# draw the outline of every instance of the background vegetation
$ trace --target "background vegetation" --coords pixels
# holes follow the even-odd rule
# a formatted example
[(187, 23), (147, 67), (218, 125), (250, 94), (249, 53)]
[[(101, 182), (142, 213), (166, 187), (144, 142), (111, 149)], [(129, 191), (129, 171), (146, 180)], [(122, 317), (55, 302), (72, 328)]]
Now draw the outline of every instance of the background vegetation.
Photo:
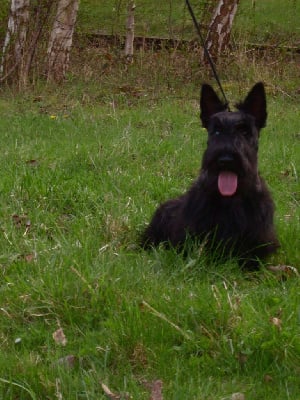
[[(300, 157), (299, 110), (299, 54), (289, 48), (300, 44), (297, 16), (299, 1), (286, 1), (284, 14), (281, 1), (257, 2), (254, 10), (250, 1), (242, 1), (233, 36), (231, 53), (221, 60), (218, 69), (227, 95), (233, 102), (242, 98), (255, 81), (264, 80), (268, 94), (269, 125), (262, 132), (259, 155), (261, 172), (270, 186), (276, 205), (276, 223), (282, 247), (268, 264), (296, 267), (272, 273), (264, 264), (259, 272), (250, 274), (240, 271), (234, 259), (222, 265), (198, 249), (191, 249), (187, 258), (166, 250), (143, 252), (136, 247), (138, 236), (159, 202), (183, 192), (197, 175), (206, 139), (205, 131), (200, 127), (198, 104), (199, 88), (203, 80), (215, 84), (207, 67), (199, 65), (199, 48), (137, 49), (133, 65), (124, 65), (120, 56), (122, 49), (113, 42), (104, 44), (86, 37), (87, 33), (95, 32), (111, 14), (107, 1), (101, 9), (100, 2), (85, 1), (81, 3), (78, 28), (67, 81), (61, 86), (46, 85), (42, 80), (33, 79), (32, 86), (21, 94), (11, 87), (0, 87), (1, 144), (0, 165), (1, 230), (0, 241), (0, 399), (106, 399), (104, 383), (114, 394), (108, 395), (113, 399), (149, 399), (153, 382), (162, 381), (164, 399), (250, 399), (298, 400), (300, 396), (299, 278), (300, 250), (299, 173)], [(143, 17), (148, 21), (150, 35), (170, 35), (170, 30), (163, 30), (171, 8), (156, 19), (150, 2), (144, 1)], [(182, 26), (183, 4), (172, 1), (172, 25)], [(185, 13), (185, 34), (194, 38), (194, 31)], [(2, 11), (2, 28), (5, 33), (5, 15)], [(249, 43), (268, 45), (258, 49)]]

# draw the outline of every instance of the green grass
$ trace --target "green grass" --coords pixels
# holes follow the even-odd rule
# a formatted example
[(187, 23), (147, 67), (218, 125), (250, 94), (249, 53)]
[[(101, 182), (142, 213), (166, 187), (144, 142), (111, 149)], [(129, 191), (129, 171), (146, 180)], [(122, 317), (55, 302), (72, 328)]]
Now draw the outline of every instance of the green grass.
[[(177, 51), (136, 53), (134, 64), (126, 67), (120, 62), (118, 49), (93, 49), (78, 45), (74, 49), (67, 81), (61, 88), (50, 88), (35, 81), (35, 87), (21, 94), (1, 88), (0, 96), (1, 172), (0, 189), (1, 206), (0, 266), (0, 400), (47, 399), (106, 399), (100, 383), (105, 383), (115, 394), (129, 393), (133, 399), (149, 400), (150, 394), (142, 383), (162, 379), (164, 400), (231, 400), (233, 393), (242, 392), (247, 399), (299, 400), (300, 396), (299, 369), (300, 359), (299, 278), (295, 273), (279, 276), (263, 268), (256, 274), (241, 272), (234, 259), (221, 265), (194, 249), (185, 259), (172, 251), (143, 252), (136, 247), (138, 236), (149, 220), (158, 203), (183, 192), (197, 175), (207, 135), (199, 126), (198, 89), (203, 80), (210, 81), (207, 70), (199, 67), (199, 54), (182, 54)], [(254, 81), (265, 80), (269, 95), (269, 123), (262, 133), (259, 154), (261, 172), (268, 182), (276, 204), (276, 224), (281, 244), (280, 251), (268, 262), (300, 268), (299, 103), (299, 78), (296, 55), (283, 53), (253, 55), (240, 48), (217, 67), (226, 92), (231, 100), (242, 98)], [(254, 11), (250, 1), (241, 2), (233, 38), (291, 44), (298, 40), (298, 2), (288, 1), (282, 14), (279, 1), (257, 2)], [(149, 3), (143, 2), (143, 10), (137, 9), (137, 33), (153, 35), (194, 35), (194, 29), (180, 1), (161, 3), (160, 13)], [(82, 1), (77, 28), (79, 32), (117, 29), (125, 20), (124, 6), (115, 18), (111, 12), (112, 2)], [(68, 343), (64, 346), (54, 340), (52, 334), (63, 328)], [(0, 21), (4, 21), (3, 4), (0, 8)], [(72, 356), (75, 363), (68, 364), (67, 356)]]
[[(221, 399), (231, 399), (232, 393), (243, 392), (247, 399), (299, 400), (300, 393), (299, 278), (294, 274), (281, 278), (263, 269), (254, 275), (241, 272), (233, 259), (221, 266), (194, 249), (186, 259), (171, 251), (144, 252), (136, 249), (137, 238), (159, 202), (183, 192), (197, 175), (206, 139), (204, 130), (199, 127), (198, 108), (193, 96), (184, 99), (167, 97), (158, 101), (124, 100), (124, 95), (112, 95), (111, 101), (85, 106), (65, 99), (65, 106), (55, 101), (57, 95), (46, 91), (40, 99), (29, 95), (13, 98), (7, 92), (0, 100), (2, 151), (0, 157), (1, 174), (0, 299), (0, 399), (106, 399), (101, 386), (102, 381), (115, 393), (129, 392), (133, 399), (149, 399), (150, 395), (141, 382), (162, 379), (164, 399)], [(276, 223), (282, 247), (270, 262), (300, 267), (299, 164), (299, 111), (297, 103), (277, 97), (269, 99), (269, 122), (261, 137), (260, 168), (272, 191), (277, 208)], [(61, 326), (68, 340), (65, 346), (56, 343), (52, 335)], [(74, 366), (70, 367), (63, 361), (68, 354), (75, 356)]]

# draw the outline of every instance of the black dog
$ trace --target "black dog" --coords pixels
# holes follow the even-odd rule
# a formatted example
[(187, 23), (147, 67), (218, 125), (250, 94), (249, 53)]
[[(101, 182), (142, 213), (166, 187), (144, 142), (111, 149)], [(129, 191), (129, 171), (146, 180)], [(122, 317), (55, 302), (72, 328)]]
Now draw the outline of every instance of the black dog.
[(262, 83), (257, 83), (248, 94), (244, 101), (237, 105), (238, 112), (228, 112), (226, 105), (222, 103), (211, 86), (206, 84), (202, 86), (200, 103), (202, 124), (208, 131), (207, 149), (204, 153), (200, 175), (188, 191), (180, 197), (163, 203), (156, 211), (149, 225), (142, 236), (142, 244), (144, 248), (155, 246), (162, 242), (168, 245), (181, 249), (188, 237), (204, 241), (211, 250), (222, 249), (222, 254), (230, 255), (238, 257), (241, 264), (249, 268), (256, 267), (261, 259), (274, 252), (279, 246), (273, 224), (274, 205), (270, 194), (265, 183), (258, 173), (257, 156), (259, 135), (260, 129), (264, 127), (267, 118), (265, 90)]

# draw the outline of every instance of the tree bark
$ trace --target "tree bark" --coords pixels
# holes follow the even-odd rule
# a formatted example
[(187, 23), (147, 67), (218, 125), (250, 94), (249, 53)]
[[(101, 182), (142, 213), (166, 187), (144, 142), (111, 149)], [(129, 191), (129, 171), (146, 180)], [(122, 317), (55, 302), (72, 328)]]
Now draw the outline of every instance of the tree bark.
[(0, 68), (0, 81), (4, 81), (14, 72), (15, 76), (17, 76), (19, 81), (24, 81), (24, 69), (25, 63), (24, 56), (26, 53), (26, 42), (29, 23), (29, 14), (30, 0), (11, 0), (10, 12), (7, 31), (2, 51), (2, 56)]
[(239, 0), (220, 0), (215, 10), (213, 17), (209, 26), (209, 29), (206, 41), (207, 50), (214, 61), (216, 62), (221, 54), (227, 49), (229, 43), (232, 26), (233, 22), (237, 9)]
[(124, 51), (126, 62), (131, 63), (133, 60), (133, 56), (134, 50), (133, 46), (134, 40), (134, 24), (135, 26), (134, 17), (135, 5), (133, 0), (130, 0), (128, 3), (127, 15), (126, 34), (125, 49)]
[(48, 57), (47, 74), (47, 80), (50, 81), (61, 82), (65, 77), (69, 62), (69, 58), (72, 42), (75, 24), (76, 22), (79, 4), (79, 0), (59, 0), (55, 19), (49, 41), (47, 53)]

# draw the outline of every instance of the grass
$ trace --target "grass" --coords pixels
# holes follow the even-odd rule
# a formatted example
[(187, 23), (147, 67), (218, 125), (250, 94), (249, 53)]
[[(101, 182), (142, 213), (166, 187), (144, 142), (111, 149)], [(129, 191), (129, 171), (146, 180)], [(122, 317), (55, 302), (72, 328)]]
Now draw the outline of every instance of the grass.
[[(299, 2), (291, 0), (287, 0), (284, 5), (284, 12), (280, 0), (269, 0), (264, 2), (256, 1), (254, 5), (252, 0), (245, 0), (240, 2), (234, 26), (234, 34), (240, 39), (261, 44), (271, 43), (276, 44), (298, 44), (299, 32), (298, 26)], [(156, 3), (146, 0), (136, 4), (135, 17), (135, 25), (136, 35), (171, 37), (182, 38), (195, 38), (195, 33), (193, 25), (183, 0), (171, 0), (164, 2)], [(127, 1), (118, 0), (114, 1), (105, 1), (100, 3), (96, 0), (82, 0), (80, 6), (77, 26), (80, 32), (102, 31), (108, 34), (125, 34)], [(200, 2), (193, 0), (191, 3), (199, 20), (206, 25), (210, 22), (210, 17), (207, 2)]]
[[(163, 380), (163, 399), (231, 399), (233, 393), (243, 392), (247, 399), (298, 399), (300, 394), (299, 375), (300, 348), (299, 325), (299, 278), (293, 273), (285, 277), (276, 276), (264, 268), (256, 274), (244, 274), (233, 259), (221, 266), (193, 249), (185, 259), (171, 251), (142, 252), (136, 248), (137, 237), (159, 202), (183, 192), (196, 177), (205, 143), (205, 132), (199, 127), (197, 103), (191, 98), (144, 101), (124, 102), (124, 94), (104, 104), (58, 106), (50, 97), (58, 95), (45, 92), (39, 97), (11, 98), (7, 95), (0, 100), (2, 149), (0, 160), (2, 175), (0, 186), (1, 206), (1, 256), (0, 317), (1, 347), (0, 374), (0, 399), (106, 399), (101, 382), (125, 399), (126, 391), (135, 399), (149, 399), (150, 395), (142, 381)], [(269, 125), (261, 134), (260, 169), (270, 185), (277, 207), (276, 222), (282, 246), (279, 252), (270, 262), (298, 267), (300, 259), (299, 182), (299, 160), (298, 104), (279, 97), (269, 99)], [(67, 339), (66, 345), (54, 340), (53, 335), (61, 327)]]
[[(286, 0), (283, 7), (281, 0), (255, 1), (245, 0), (240, 3), (234, 25), (234, 35), (238, 40), (254, 42), (261, 44), (284, 44), (297, 46), (299, 37), (298, 19), (300, 4), (294, 0)], [(147, 0), (136, 2), (135, 18), (135, 25), (136, 35), (157, 36), (183, 38), (195, 38), (195, 31), (187, 11), (184, 0), (170, 0), (158, 3)], [(109, 34), (125, 34), (127, 4), (126, 0), (107, 0), (100, 2), (96, 0), (81, 0), (79, 10), (76, 31), (84, 34), (99, 31)], [(205, 26), (209, 23), (210, 17), (207, 4), (210, 2), (190, 0), (197, 17)], [(3, 0), (0, 5), (0, 35), (4, 37), (7, 26), (7, 16), (10, 0)]]
[[(199, 53), (185, 54), (176, 50), (156, 52), (136, 52), (134, 65), (124, 66), (116, 49), (92, 48), (78, 42), (73, 50), (70, 70), (66, 84), (56, 88), (34, 82), (34, 87), (20, 94), (2, 87), (0, 94), (0, 132), (2, 140), (0, 194), (1, 203), (0, 274), (0, 399), (10, 400), (49, 399), (107, 399), (101, 384), (107, 385), (117, 398), (150, 399), (150, 393), (144, 383), (162, 380), (164, 400), (233, 400), (233, 393), (243, 393), (246, 399), (298, 400), (300, 396), (299, 278), (295, 272), (271, 273), (264, 265), (258, 273), (241, 272), (234, 259), (223, 265), (196, 249), (191, 249), (187, 258), (163, 249), (145, 253), (137, 248), (138, 236), (149, 220), (158, 203), (185, 191), (197, 175), (207, 136), (199, 124), (198, 91), (202, 81), (211, 81), (208, 71), (199, 67)], [(219, 64), (218, 68), (227, 96), (233, 100), (242, 98), (255, 81), (262, 80), (267, 83), (269, 116), (268, 126), (262, 132), (259, 151), (260, 169), (271, 189), (276, 205), (275, 221), (282, 247), (269, 263), (300, 267), (299, 105), (299, 76), (296, 55), (278, 51), (255, 54), (239, 44), (238, 50)], [(294, 41), (297, 2), (287, 2), (284, 13), (279, 12), (275, 0), (257, 2), (255, 13), (249, 0), (241, 3), (235, 34), (237, 38), (286, 42), (287, 37)], [(96, 26), (108, 8), (94, 9), (92, 1), (81, 1), (78, 29), (84, 32)], [(150, 32), (162, 32), (161, 24), (168, 27), (161, 12)], [(182, 22), (181, 13), (173, 1), (172, 18)], [(151, 5), (144, 3), (146, 15), (151, 14)], [(63, 330), (67, 343), (57, 334)], [(167, 2), (164, 10), (170, 16)], [(292, 22), (283, 25), (283, 18)]]

